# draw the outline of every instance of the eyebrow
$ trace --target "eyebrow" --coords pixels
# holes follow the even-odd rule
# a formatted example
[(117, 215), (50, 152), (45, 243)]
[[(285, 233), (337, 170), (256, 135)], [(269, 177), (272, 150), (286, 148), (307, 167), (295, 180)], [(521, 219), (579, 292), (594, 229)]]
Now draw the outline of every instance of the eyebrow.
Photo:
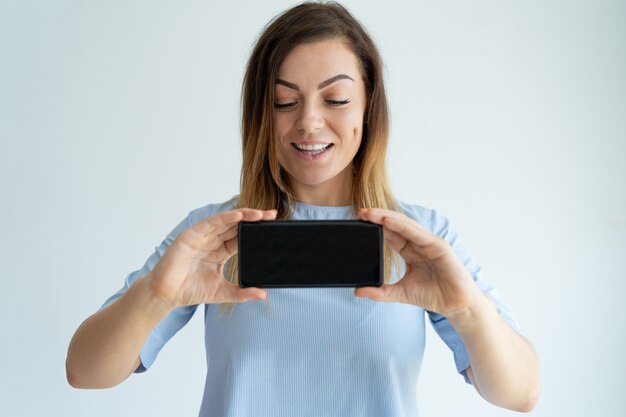
[[(328, 86), (337, 81), (344, 79), (348, 79), (354, 82), (354, 79), (349, 76), (345, 74), (338, 74), (320, 83), (317, 88), (320, 90)], [(300, 89), (298, 85), (281, 79), (277, 79), (275, 83), (283, 85), (293, 90), (300, 91)]]

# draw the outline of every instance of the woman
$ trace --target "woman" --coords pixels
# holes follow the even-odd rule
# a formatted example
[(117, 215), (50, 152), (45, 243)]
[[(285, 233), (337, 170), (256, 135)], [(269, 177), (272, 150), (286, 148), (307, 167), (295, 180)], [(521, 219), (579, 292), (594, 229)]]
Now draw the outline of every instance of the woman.
[[(250, 58), (243, 86), (243, 161), (240, 196), (222, 204), (212, 204), (193, 211), (173, 230), (141, 269), (128, 275), (125, 286), (79, 327), (68, 350), (67, 373), (70, 384), (76, 387), (110, 387), (149, 367), (166, 341), (189, 320), (198, 304), (205, 304), (207, 378), (200, 416), (295, 415), (417, 415), (416, 386), (424, 345), (424, 314), (425, 310), (439, 334), (453, 351), (458, 371), (490, 402), (513, 410), (530, 411), (540, 395), (538, 363), (530, 343), (514, 330), (515, 323), (480, 276), (480, 269), (441, 215), (433, 210), (396, 202), (389, 190), (385, 172), (388, 118), (380, 58), (374, 45), (359, 23), (339, 4), (304, 3), (282, 13), (264, 30)], [(277, 289), (239, 288), (235, 268), (224, 268), (236, 258), (238, 222), (279, 219), (337, 219), (356, 218), (382, 224), (387, 247), (386, 266), (400, 255), (402, 268), (387, 268), (386, 284), (379, 288), (283, 288)], [(272, 311), (267, 310), (264, 300), (271, 300)]]

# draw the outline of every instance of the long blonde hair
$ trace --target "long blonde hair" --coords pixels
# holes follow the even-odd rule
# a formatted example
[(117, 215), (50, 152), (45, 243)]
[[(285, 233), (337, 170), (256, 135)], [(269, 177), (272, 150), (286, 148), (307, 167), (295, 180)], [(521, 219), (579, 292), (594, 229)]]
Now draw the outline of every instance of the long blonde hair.
[[(386, 159), (389, 129), (388, 106), (383, 82), (382, 61), (373, 41), (358, 21), (342, 6), (335, 2), (325, 3), (307, 2), (289, 9), (273, 19), (266, 27), (256, 44), (249, 59), (243, 82), (242, 93), (242, 141), (243, 159), (238, 206), (262, 209), (278, 209), (278, 218), (290, 218), (296, 203), (285, 172), (278, 163), (272, 117), (275, 87), (279, 66), (292, 49), (300, 44), (332, 38), (343, 39), (360, 61), (367, 99), (361, 145), (353, 161), (354, 175), (352, 197), (355, 209), (375, 207), (398, 210), (398, 205), (390, 190), (386, 169)], [(385, 244), (384, 252), (385, 268), (385, 282), (389, 281), (391, 264), (398, 265), (398, 256)], [(237, 284), (237, 257), (233, 256), (226, 268), (228, 280)]]

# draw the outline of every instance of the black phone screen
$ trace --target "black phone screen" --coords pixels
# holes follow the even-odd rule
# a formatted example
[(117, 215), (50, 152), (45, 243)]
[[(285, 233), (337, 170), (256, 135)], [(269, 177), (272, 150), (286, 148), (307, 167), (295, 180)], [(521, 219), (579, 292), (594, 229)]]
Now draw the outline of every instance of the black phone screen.
[(239, 224), (238, 248), (239, 258), (239, 282), (242, 287), (342, 287), (381, 286), (383, 279), (382, 230), (380, 225), (358, 220), (331, 220), (319, 221), (279, 220), (277, 221), (243, 222)]

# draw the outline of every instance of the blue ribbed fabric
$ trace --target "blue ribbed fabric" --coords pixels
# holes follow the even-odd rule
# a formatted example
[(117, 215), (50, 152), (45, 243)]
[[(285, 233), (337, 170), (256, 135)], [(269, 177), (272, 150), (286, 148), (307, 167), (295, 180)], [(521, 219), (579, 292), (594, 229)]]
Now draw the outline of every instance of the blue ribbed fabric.
[[(383, 303), (354, 297), (352, 288), (268, 288), (268, 301), (252, 301), (237, 305), (228, 313), (222, 314), (216, 305), (205, 305), (207, 373), (205, 389), (200, 412), (201, 417), (295, 416), (299, 417), (344, 416), (418, 416), (416, 386), (424, 350), (424, 310), (418, 307), (399, 303)], [(479, 286), (494, 302), (500, 313), (514, 328), (518, 329), (516, 322), (497, 297), (494, 290), (482, 280), (481, 271), (454, 231), (450, 229), (448, 220), (433, 210), (418, 206), (402, 204), (403, 211), (427, 229), (444, 238), (452, 246)], [(181, 231), (212, 214), (235, 207), (235, 200), (220, 204), (208, 205), (193, 211), (171, 232), (140, 269), (129, 274), (123, 288), (105, 303), (104, 308), (120, 297), (135, 280), (146, 275)], [(151, 334), (140, 354), (142, 363), (138, 373), (150, 367), (162, 347), (193, 316), (196, 306), (177, 309), (162, 321)], [(462, 373), (470, 364), (466, 350), (460, 337), (444, 317), (428, 312), (429, 318), (438, 334), (452, 350), (457, 370)], [(326, 207), (297, 204), (293, 219), (353, 219), (353, 207)]]

